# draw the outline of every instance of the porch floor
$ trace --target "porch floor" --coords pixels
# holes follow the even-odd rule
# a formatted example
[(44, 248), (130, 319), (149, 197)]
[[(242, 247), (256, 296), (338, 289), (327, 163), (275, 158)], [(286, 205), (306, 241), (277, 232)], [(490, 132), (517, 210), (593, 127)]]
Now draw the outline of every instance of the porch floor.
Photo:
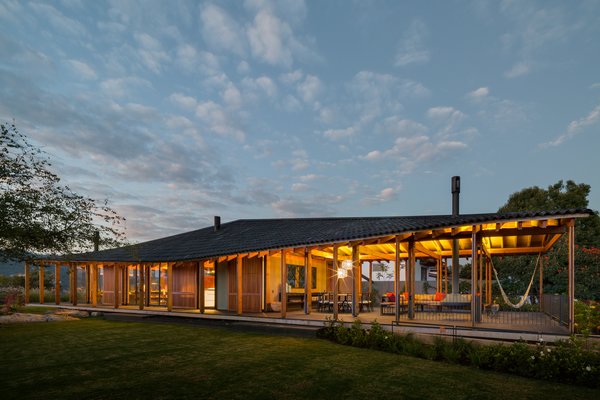
[[(470, 313), (415, 312), (415, 319), (409, 320), (406, 314), (402, 314), (399, 321), (395, 322), (395, 315), (380, 315), (379, 308), (375, 308), (374, 311), (361, 312), (355, 319), (349, 312), (338, 313), (338, 322), (350, 323), (357, 319), (367, 325), (376, 321), (386, 329), (397, 332), (409, 332), (505, 340), (536, 340), (543, 334), (545, 340), (551, 341), (567, 338), (569, 333), (567, 328), (542, 312), (519, 312), (501, 311), (495, 316), (482, 315), (482, 323), (472, 324)], [(279, 312), (244, 313), (241, 317), (235, 313), (206, 308), (204, 315), (197, 309), (186, 309), (176, 308), (170, 312), (164, 306), (147, 306), (141, 311), (138, 306), (123, 305), (116, 309), (107, 305), (92, 306), (88, 303), (74, 306), (69, 303), (53, 304), (37, 304), (31, 303), (29, 305), (37, 305), (91, 311), (134, 314), (150, 316), (154, 315), (180, 317), (186, 317), (261, 323), (322, 327), (326, 320), (332, 319), (334, 313), (314, 311), (306, 315), (303, 310), (288, 311), (284, 319)]]

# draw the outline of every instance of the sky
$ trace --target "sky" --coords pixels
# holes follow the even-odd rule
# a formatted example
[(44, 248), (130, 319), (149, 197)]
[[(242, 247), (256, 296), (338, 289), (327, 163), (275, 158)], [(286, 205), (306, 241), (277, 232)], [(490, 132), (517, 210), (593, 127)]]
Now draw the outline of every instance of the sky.
[(129, 241), (143, 241), (209, 226), (216, 214), (225, 222), (245, 218), (414, 215), (451, 214), (450, 179), (461, 175), (461, 213), (496, 212), (514, 192), (530, 186), (546, 187), (562, 179), (591, 185), (590, 208), (600, 210), (600, 1), (262, 1), (67, 1), (39, 2), (0, 0), (0, 121), (12, 122), (51, 156), (55, 170), (72, 190), (99, 200), (108, 198), (112, 207), (125, 217)]

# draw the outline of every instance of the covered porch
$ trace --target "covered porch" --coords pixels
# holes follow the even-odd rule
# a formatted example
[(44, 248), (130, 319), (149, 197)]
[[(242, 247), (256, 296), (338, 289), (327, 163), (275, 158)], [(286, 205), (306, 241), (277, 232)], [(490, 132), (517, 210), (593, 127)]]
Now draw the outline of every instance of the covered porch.
[[(242, 316), (255, 317), (267, 322), (273, 319), (321, 321), (328, 319), (350, 321), (357, 318), (366, 323), (378, 321), (383, 323), (452, 329), (461, 328), (553, 333), (573, 333), (575, 218), (585, 216), (585, 212), (565, 212), (555, 213), (523, 213), (519, 215), (484, 215), (432, 218), (433, 222), (419, 226), (410, 221), (402, 221), (406, 228), (388, 227), (384, 218), (363, 219), (357, 222), (379, 223), (385, 228), (372, 233), (367, 230), (345, 238), (313, 243), (308, 240), (290, 245), (269, 246), (266, 242), (263, 249), (187, 259), (171, 257), (134, 261), (123, 253), (98, 252), (85, 254), (78, 260), (38, 260), (25, 266), (26, 282), (26, 301), (29, 302), (29, 274), (32, 268), (39, 268), (41, 283), (45, 269), (67, 267), (70, 275), (69, 304), (101, 309), (144, 310), (148, 312), (181, 313), (202, 316)], [(543, 295), (543, 265), (540, 265), (539, 287), (540, 303), (538, 309), (523, 312), (493, 309), (492, 256), (531, 255), (535, 257), (546, 252), (566, 233), (568, 240), (568, 292), (559, 299), (560, 312), (553, 311), (549, 305), (557, 300)], [(459, 293), (456, 284), (452, 292), (450, 268), (454, 242), (459, 257), (471, 259), (470, 293)], [(387, 262), (394, 268), (393, 300), (374, 293), (373, 286), (373, 262)], [(436, 260), (436, 294), (425, 297), (415, 287), (417, 260)], [(55, 304), (60, 304), (60, 282), (56, 279)], [(405, 266), (405, 283), (400, 282), (400, 266)], [(319, 219), (311, 220), (311, 229), (319, 228)], [(298, 225), (290, 224), (289, 229), (298, 229)], [(42, 285), (40, 298), (44, 298)]]

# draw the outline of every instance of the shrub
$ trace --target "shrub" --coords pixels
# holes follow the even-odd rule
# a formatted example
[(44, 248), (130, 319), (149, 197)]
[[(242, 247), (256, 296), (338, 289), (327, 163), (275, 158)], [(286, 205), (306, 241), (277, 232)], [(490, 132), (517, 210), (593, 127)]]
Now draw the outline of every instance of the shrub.
[(596, 347), (589, 348), (589, 343), (574, 338), (551, 346), (541, 341), (534, 346), (520, 340), (511, 344), (478, 345), (459, 337), (451, 341), (437, 336), (431, 344), (425, 343), (410, 333), (405, 335), (394, 334), (383, 329), (376, 321), (367, 331), (357, 319), (349, 329), (339, 322), (328, 320), (325, 326), (317, 332), (317, 336), (343, 344), (374, 349), (398, 354), (471, 366), (478, 368), (515, 374), (526, 377), (596, 387), (600, 387), (600, 353)]
[(18, 287), (4, 287), (0, 289), (0, 302), (1, 308), (0, 313), (5, 314), (10, 313), (16, 311), (16, 307), (24, 304), (24, 298), (23, 289)]

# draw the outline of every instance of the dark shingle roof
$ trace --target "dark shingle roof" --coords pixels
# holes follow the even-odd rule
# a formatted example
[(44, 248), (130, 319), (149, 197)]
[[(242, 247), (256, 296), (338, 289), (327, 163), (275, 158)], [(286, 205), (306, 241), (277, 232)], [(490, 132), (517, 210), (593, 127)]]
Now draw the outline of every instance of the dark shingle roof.
[(455, 217), (447, 215), (397, 217), (305, 218), (287, 219), (243, 219), (222, 224), (220, 229), (215, 232), (212, 226), (197, 230), (125, 247), (72, 255), (68, 258), (77, 261), (162, 262), (205, 259), (219, 256), (267, 250), (347, 241), (382, 236), (465, 225), (504, 221), (559, 217), (571, 215), (588, 215), (594, 212), (588, 209), (571, 209), (567, 210), (539, 211), (509, 213), (465, 214)]

